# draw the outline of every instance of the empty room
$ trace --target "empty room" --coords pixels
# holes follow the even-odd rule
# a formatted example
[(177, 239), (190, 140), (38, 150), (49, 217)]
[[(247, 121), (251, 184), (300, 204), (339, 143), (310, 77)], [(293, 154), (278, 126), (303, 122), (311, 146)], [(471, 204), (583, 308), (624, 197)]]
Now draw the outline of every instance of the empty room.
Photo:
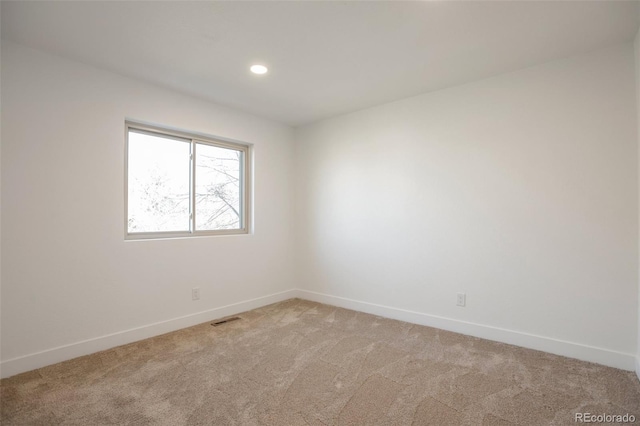
[(0, 424), (9, 425), (507, 425), (640, 424), (640, 1), (0, 1)]

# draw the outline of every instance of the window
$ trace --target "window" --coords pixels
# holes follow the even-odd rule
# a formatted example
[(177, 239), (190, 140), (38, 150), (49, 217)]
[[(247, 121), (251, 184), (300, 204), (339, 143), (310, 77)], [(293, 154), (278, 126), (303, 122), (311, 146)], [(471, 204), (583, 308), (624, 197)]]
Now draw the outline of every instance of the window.
[(249, 192), (249, 145), (209, 138), (126, 122), (126, 237), (131, 239), (142, 238), (158, 238), (226, 234), (240, 234), (248, 232)]

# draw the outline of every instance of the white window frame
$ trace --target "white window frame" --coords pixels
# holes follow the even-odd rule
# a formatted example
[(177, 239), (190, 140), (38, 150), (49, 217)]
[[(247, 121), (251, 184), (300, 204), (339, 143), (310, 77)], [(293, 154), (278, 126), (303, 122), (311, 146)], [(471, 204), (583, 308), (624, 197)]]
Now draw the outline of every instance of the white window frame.
[[(209, 136), (126, 120), (125, 125), (125, 153), (124, 224), (125, 240), (179, 238), (224, 235), (241, 235), (250, 233), (251, 216), (252, 164), (252, 145), (224, 138)], [(129, 215), (128, 206), (129, 184), (128, 180), (129, 162), (129, 130), (182, 141), (190, 141), (191, 150), (190, 161), (190, 198), (189, 202), (190, 208), (189, 220), (190, 226), (189, 231), (133, 232), (129, 232), (128, 223)], [(241, 183), (240, 188), (240, 229), (211, 230), (199, 230), (195, 229), (196, 221), (195, 197), (196, 181), (195, 165), (197, 144), (203, 144), (240, 151), (243, 153), (240, 168)]]

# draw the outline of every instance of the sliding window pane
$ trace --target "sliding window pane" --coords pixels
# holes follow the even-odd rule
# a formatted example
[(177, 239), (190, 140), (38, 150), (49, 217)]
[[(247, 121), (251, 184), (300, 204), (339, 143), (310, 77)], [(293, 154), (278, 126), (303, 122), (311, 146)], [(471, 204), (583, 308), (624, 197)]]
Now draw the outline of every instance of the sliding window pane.
[(128, 233), (190, 231), (190, 205), (189, 201), (190, 185), (190, 141), (137, 132), (130, 130), (128, 136)]
[(196, 143), (196, 168), (195, 173), (196, 189), (195, 194), (196, 230), (217, 230), (238, 229), (242, 228), (242, 177), (241, 168), (243, 151)]

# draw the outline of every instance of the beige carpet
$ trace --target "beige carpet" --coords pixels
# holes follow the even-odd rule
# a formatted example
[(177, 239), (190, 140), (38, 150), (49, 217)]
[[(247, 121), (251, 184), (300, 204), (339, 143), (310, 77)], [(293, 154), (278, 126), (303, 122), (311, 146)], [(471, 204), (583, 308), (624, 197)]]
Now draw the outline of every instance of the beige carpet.
[(574, 424), (575, 412), (633, 414), (640, 425), (640, 383), (633, 373), (530, 350), (300, 300), (294, 299), (241, 314), (242, 319), (216, 327), (204, 324), (15, 376), (1, 381), (1, 419), (3, 425), (111, 425), (116, 424), (193, 425), (348, 425), (371, 424), (394, 425), (523, 425)]

